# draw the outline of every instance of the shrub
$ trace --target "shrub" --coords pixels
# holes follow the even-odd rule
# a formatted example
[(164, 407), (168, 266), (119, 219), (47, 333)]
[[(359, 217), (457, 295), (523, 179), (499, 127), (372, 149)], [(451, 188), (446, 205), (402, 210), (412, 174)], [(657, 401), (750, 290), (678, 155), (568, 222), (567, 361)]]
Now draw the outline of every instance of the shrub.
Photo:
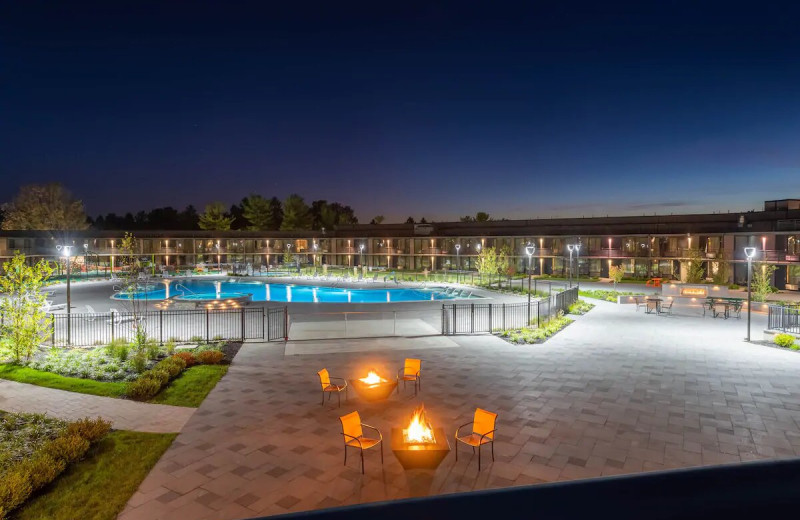
[(106, 435), (110, 431), (111, 423), (99, 417), (95, 419), (85, 418), (70, 423), (67, 428), (67, 433), (78, 435), (92, 443), (96, 442)]
[(149, 371), (142, 375), (142, 377), (149, 377), (156, 380), (160, 382), (160, 386), (163, 387), (169, 383), (170, 379), (170, 374), (167, 370), (161, 369), (154, 369)]
[(168, 372), (171, 379), (173, 379), (179, 375), (186, 367), (185, 361), (181, 358), (174, 356), (163, 360), (155, 365), (154, 369), (164, 370)]
[(190, 338), (190, 342), (195, 343), (200, 343), (204, 341), (204, 338), (200, 336), (196, 335)]
[(135, 372), (140, 374), (146, 370), (148, 358), (144, 352), (139, 352), (135, 355), (134, 355), (131, 361)]
[(794, 344), (789, 347), (790, 349), (795, 351), (800, 350), (800, 345), (796, 344)]
[(155, 396), (161, 389), (161, 381), (150, 377), (140, 377), (127, 384), (126, 395), (132, 399), (137, 400), (147, 400)]
[(90, 444), (88, 440), (76, 434), (65, 434), (45, 444), (42, 448), (42, 452), (58, 460), (62, 460), (68, 464), (79, 460), (88, 450)]
[(154, 341), (148, 341), (144, 348), (147, 358), (147, 359), (154, 360), (158, 358), (160, 354), (160, 348), (158, 344)]
[(115, 358), (122, 362), (126, 361), (128, 357), (130, 347), (127, 341), (123, 339), (117, 338), (109, 344), (106, 348), (107, 352), (110, 356)]
[(785, 348), (791, 348), (795, 341), (795, 337), (789, 334), (777, 334), (774, 339), (774, 343), (779, 346)]
[(166, 353), (168, 356), (172, 356), (175, 352), (176, 347), (176, 343), (175, 339), (171, 338), (170, 338), (165, 345), (165, 349)]
[(0, 518), (5, 518), (6, 514), (24, 502), (32, 492), (29, 471), (20, 463), (15, 466), (4, 473), (0, 487)]
[(48, 453), (41, 452), (22, 462), (20, 470), (28, 472), (30, 482), (32, 490), (41, 488), (53, 481), (66, 467), (67, 461), (62, 458), (57, 458)]
[(207, 350), (199, 353), (196, 356), (199, 363), (209, 365), (218, 364), (222, 361), (224, 357), (224, 353), (218, 350)]
[(198, 361), (196, 357), (192, 352), (183, 351), (177, 353), (173, 356), (181, 359), (185, 362), (186, 368), (196, 365)]
[(732, 284), (728, 285), (728, 289), (733, 290), (739, 290), (741, 287), (737, 284), (733, 283), (735, 284)]

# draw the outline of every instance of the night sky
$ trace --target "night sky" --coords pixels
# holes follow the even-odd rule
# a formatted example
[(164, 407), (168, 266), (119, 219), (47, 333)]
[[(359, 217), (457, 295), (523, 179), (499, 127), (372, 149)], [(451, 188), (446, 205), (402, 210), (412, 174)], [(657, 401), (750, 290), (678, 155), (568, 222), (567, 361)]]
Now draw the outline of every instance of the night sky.
[(61, 181), (84, 201), (90, 215), (193, 204), (199, 208), (215, 199), (231, 204), (252, 192), (283, 198), (296, 191), (309, 201), (321, 198), (353, 205), (362, 223), (381, 213), (391, 222), (413, 216), (442, 220), (483, 211), (502, 218), (722, 211), (759, 208), (765, 199), (800, 197), (800, 9), (797, 2), (756, 2), (740, 8), (733, 2), (453, 2), (129, 2), (104, 2), (9, 0), (0, 4), (0, 201), (10, 200), (21, 183)]

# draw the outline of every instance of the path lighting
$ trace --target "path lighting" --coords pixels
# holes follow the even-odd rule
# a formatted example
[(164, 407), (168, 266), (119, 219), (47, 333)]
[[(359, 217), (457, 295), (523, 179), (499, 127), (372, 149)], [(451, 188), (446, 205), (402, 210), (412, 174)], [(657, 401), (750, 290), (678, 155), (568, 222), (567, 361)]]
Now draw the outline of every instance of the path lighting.
[(574, 246), (576, 253), (576, 261), (578, 273), (577, 274), (577, 286), (579, 289), (580, 283), (580, 253), (581, 245), (582, 244), (578, 243)]
[(221, 274), (221, 260), (220, 247), (220, 243), (218, 240), (215, 245), (215, 247), (217, 251), (218, 269), (218, 273)]
[(744, 251), (747, 258), (748, 266), (747, 289), (747, 307), (748, 305), (747, 314), (747, 334), (746, 341), (750, 342), (751, 338), (751, 283), (752, 265), (752, 261), (756, 254), (757, 250), (755, 247), (745, 247)]
[(530, 325), (531, 319), (530, 313), (531, 305), (531, 274), (532, 256), (535, 251), (535, 245), (529, 244), (525, 247), (525, 251), (528, 256), (528, 305), (527, 309), (528, 315), (528, 325)]
[(317, 271), (317, 249), (318, 247), (316, 242), (313, 242), (312, 246), (314, 251), (313, 257), (314, 269), (315, 274)]
[(362, 269), (363, 269), (364, 261), (364, 249), (365, 245), (363, 244), (364, 243), (360, 244), (360, 261)]
[(459, 255), (460, 249), (460, 244), (456, 244), (455, 246), (457, 258), (457, 283), (459, 283), (460, 277), (459, 279), (460, 269), (460, 259)]
[(70, 278), (71, 274), (71, 250), (72, 246), (68, 245), (58, 245), (56, 250), (60, 251), (62, 256), (66, 258), (67, 293), (66, 291), (67, 305), (67, 345), (71, 343), (71, 282)]

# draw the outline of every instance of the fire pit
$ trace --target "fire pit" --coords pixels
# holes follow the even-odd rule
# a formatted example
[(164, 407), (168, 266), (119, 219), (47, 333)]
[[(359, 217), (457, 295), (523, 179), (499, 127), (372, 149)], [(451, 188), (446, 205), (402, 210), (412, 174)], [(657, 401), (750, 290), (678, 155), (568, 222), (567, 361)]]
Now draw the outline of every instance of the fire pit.
[(443, 428), (433, 428), (425, 415), (424, 405), (421, 405), (414, 413), (407, 428), (391, 428), (391, 446), (392, 450), (404, 469), (436, 469), (444, 459), (450, 451), (450, 446)]
[(387, 399), (395, 389), (397, 385), (397, 380), (388, 380), (381, 377), (374, 370), (370, 370), (367, 377), (351, 380), (350, 384), (361, 398), (367, 401), (379, 401)]

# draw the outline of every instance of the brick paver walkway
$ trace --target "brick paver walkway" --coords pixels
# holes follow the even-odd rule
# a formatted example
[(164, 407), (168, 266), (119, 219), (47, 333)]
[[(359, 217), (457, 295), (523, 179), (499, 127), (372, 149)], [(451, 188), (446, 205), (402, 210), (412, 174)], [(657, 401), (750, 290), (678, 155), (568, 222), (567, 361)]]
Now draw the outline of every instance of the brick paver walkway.
[[(189, 520), (242, 518), (387, 499), (663, 469), (800, 455), (800, 354), (743, 343), (745, 320), (716, 320), (694, 316), (665, 317), (636, 313), (632, 306), (601, 305), (542, 346), (513, 346), (493, 337), (454, 338), (459, 347), (409, 351), (423, 359), (424, 381), (422, 394), (415, 399), (411, 390), (377, 405), (361, 402), (352, 391), (347, 404), (320, 406), (316, 371), (326, 366), (334, 376), (359, 377), (371, 366), (388, 375), (401, 366), (406, 351), (393, 350), (284, 356), (283, 345), (245, 344), (227, 375), (198, 410), (128, 504), (120, 520), (175, 518)], [(476, 405), (499, 413), (496, 461), (477, 471), (477, 459), (465, 450), (457, 463), (451, 453), (436, 472), (404, 471), (386, 445), (384, 467), (377, 452), (366, 453), (366, 475), (361, 476), (356, 455), (344, 467), (339, 415), (358, 409), (366, 423), (379, 427), (387, 438), (391, 427), (400, 425), (422, 400), (435, 422), (451, 435), (457, 425), (469, 421)], [(763, 328), (763, 317), (755, 317), (754, 332)]]
[(74, 419), (99, 416), (111, 421), (114, 428), (119, 429), (163, 433), (179, 432), (196, 409), (190, 408), (142, 403), (119, 399), (77, 393), (42, 387), (0, 379), (0, 409), (11, 412), (46, 413), (50, 416), (65, 419)]

